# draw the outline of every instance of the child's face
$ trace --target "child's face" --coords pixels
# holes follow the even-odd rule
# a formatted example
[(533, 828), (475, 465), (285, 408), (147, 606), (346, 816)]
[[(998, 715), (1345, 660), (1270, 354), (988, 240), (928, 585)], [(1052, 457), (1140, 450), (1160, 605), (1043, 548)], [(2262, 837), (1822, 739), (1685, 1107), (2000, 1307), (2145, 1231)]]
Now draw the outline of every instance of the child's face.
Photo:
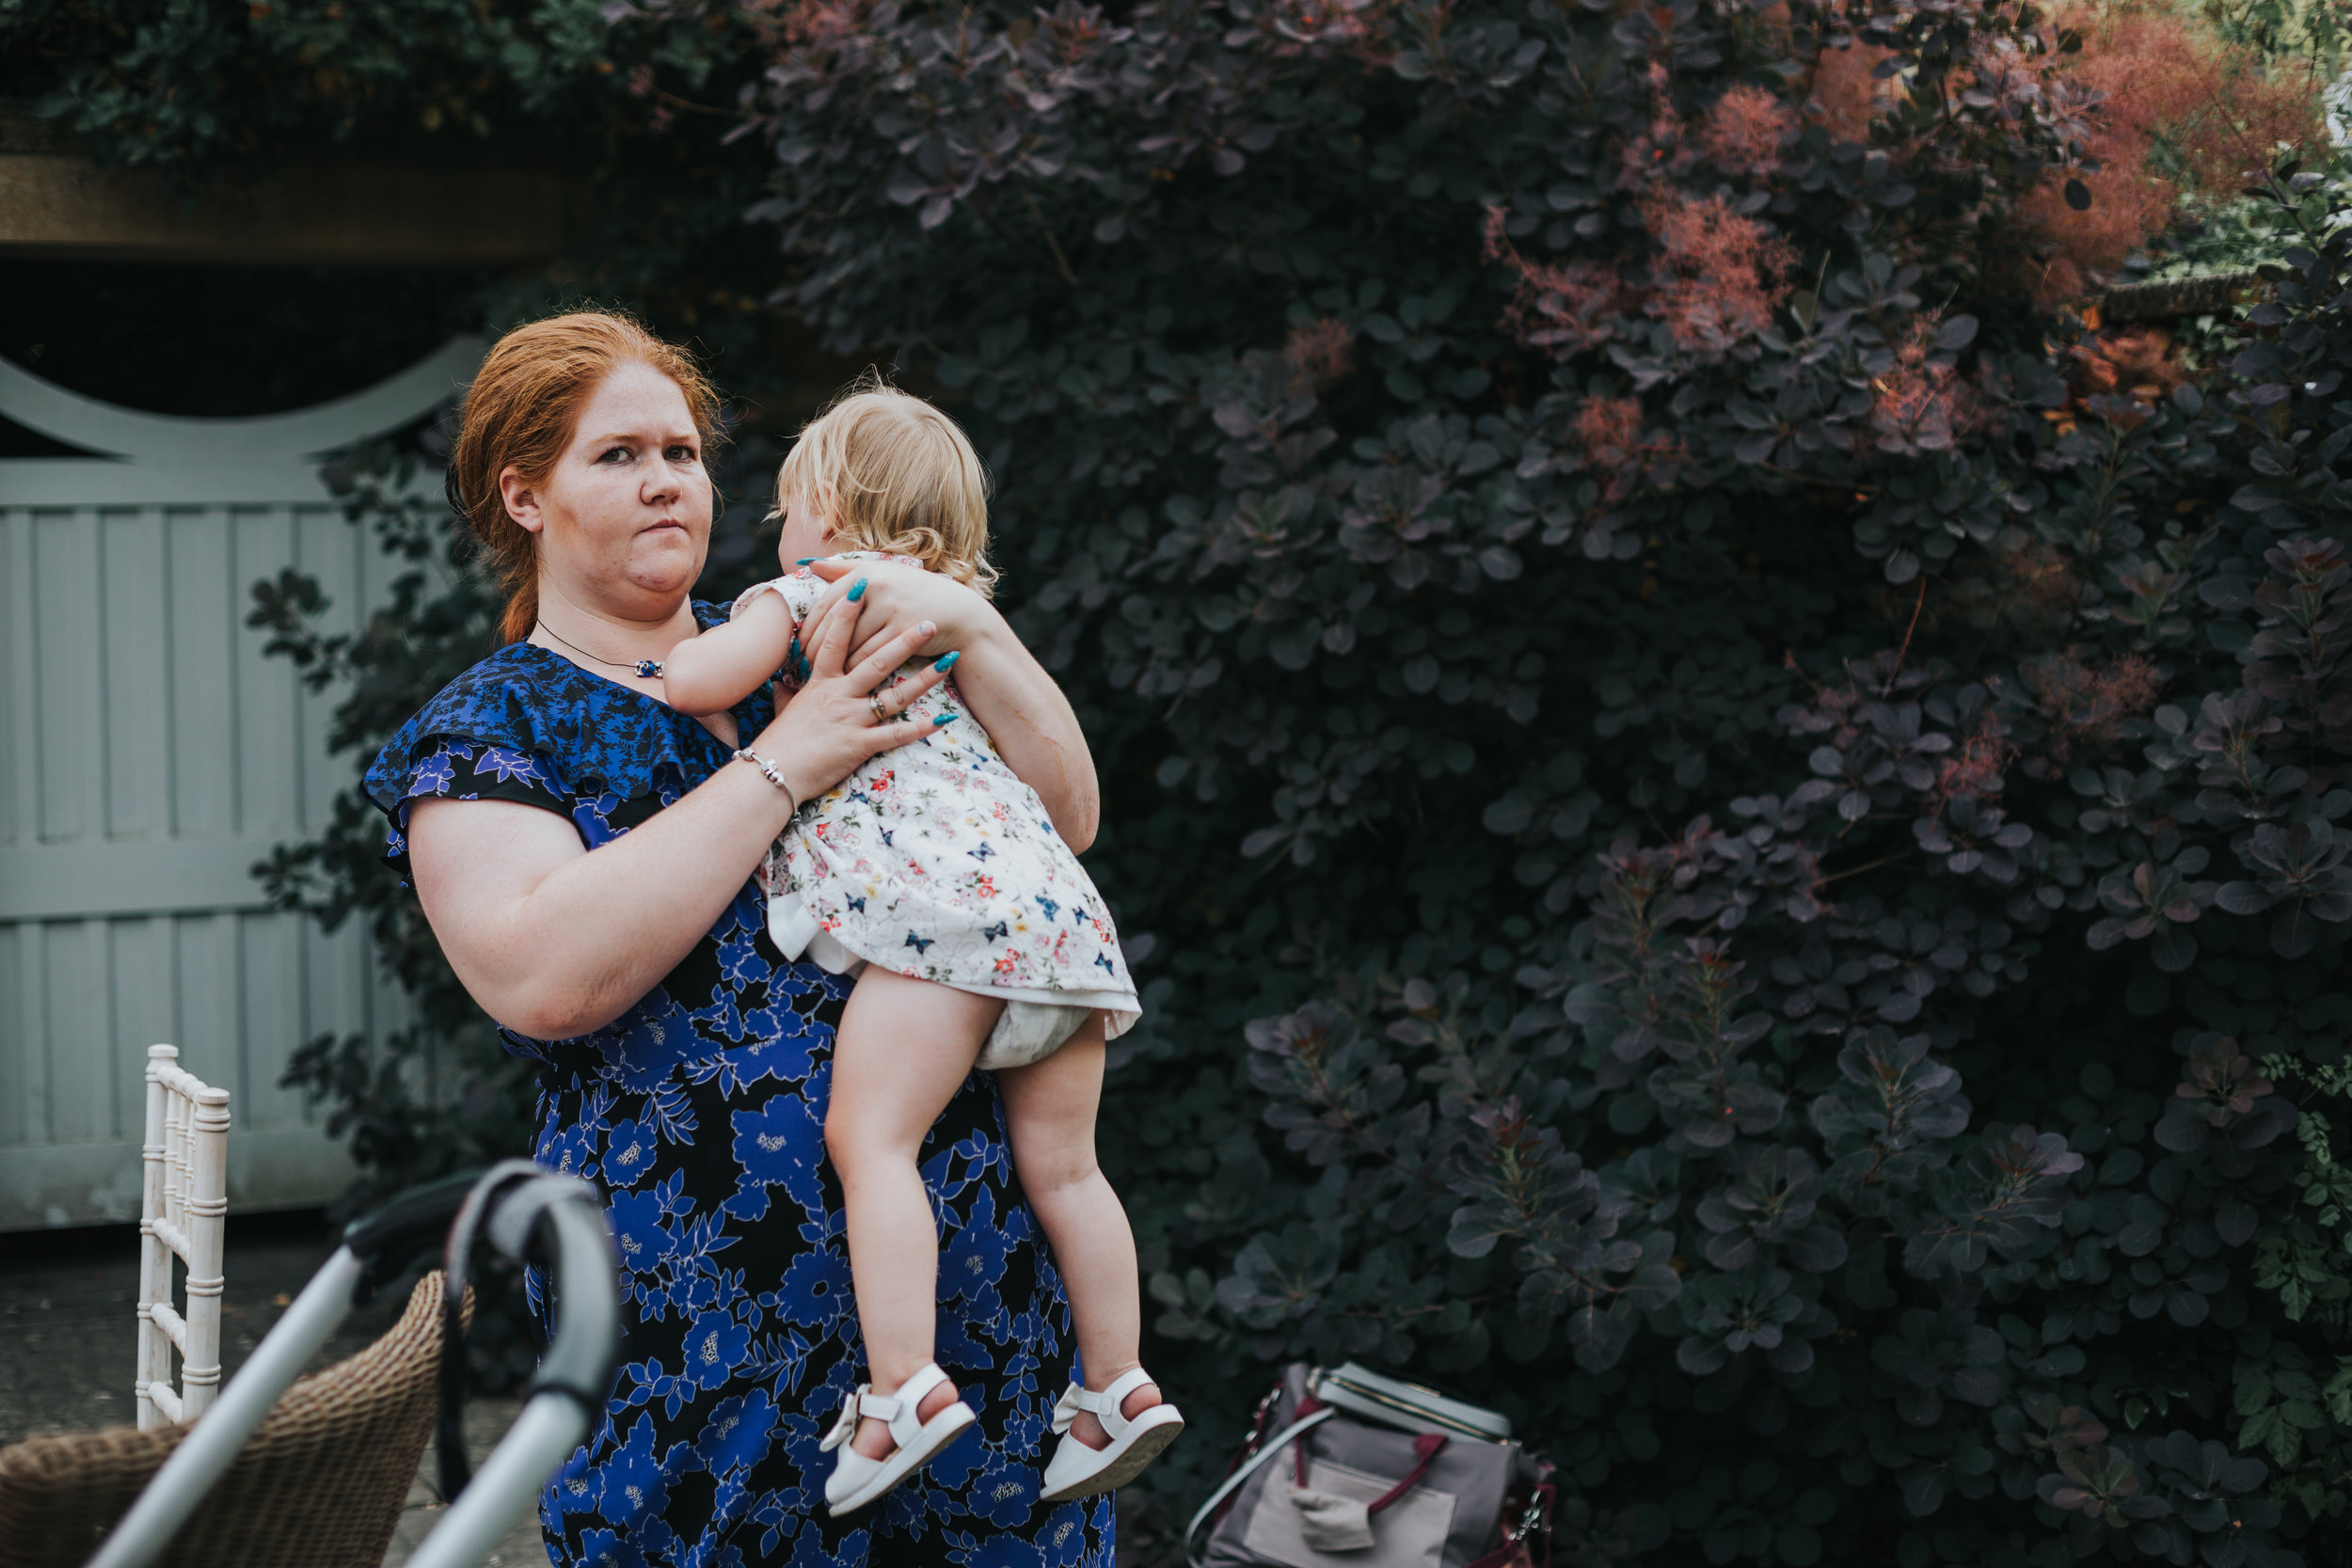
[(821, 557), (831, 552), (830, 530), (825, 517), (812, 511), (804, 498), (794, 496), (787, 502), (779, 547), (779, 562), (787, 573), (795, 569), (798, 562), (804, 558)]

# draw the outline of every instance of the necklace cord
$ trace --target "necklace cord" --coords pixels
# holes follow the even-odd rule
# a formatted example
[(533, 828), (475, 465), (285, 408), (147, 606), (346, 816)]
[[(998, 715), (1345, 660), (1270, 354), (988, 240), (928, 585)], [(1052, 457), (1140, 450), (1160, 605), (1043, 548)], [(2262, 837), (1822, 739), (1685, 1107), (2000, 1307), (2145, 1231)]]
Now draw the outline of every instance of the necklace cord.
[(541, 620), (534, 623), (534, 626), (566, 648), (595, 662), (612, 668), (628, 670), (643, 678), (660, 678), (663, 673), (665, 664), (661, 661), (648, 658), (631, 662), (616, 661), (603, 658), (578, 646), (555, 633)]

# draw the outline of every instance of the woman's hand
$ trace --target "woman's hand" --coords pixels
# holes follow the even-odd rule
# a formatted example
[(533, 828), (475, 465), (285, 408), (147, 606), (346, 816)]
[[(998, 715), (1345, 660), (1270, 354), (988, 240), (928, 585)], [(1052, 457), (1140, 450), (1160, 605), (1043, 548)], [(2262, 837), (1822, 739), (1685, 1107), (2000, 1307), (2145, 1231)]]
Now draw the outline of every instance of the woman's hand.
[(803, 655), (810, 657), (837, 612), (847, 612), (861, 629), (849, 653), (852, 663), (863, 664), (882, 640), (902, 635), (919, 623), (929, 622), (935, 630), (910, 657), (963, 647), (972, 637), (1002, 623), (1002, 618), (977, 592), (941, 574), (899, 563), (820, 559), (811, 563), (810, 570), (832, 585), (804, 620), (801, 629)]
[(960, 649), (955, 679), (968, 707), (1008, 766), (1038, 793), (1061, 838), (1081, 852), (1092, 843), (1099, 820), (1100, 788), (1083, 733), (1064, 695), (994, 608), (977, 592), (937, 573), (887, 563), (819, 560), (811, 568), (834, 585), (803, 625), (803, 638), (823, 636), (845, 612), (861, 615), (856, 656), (862, 668), (877, 639), (900, 638), (926, 622), (936, 629), (914, 646), (919, 652)]
[(874, 754), (936, 734), (958, 718), (898, 720), (917, 700), (943, 682), (960, 656), (951, 652), (884, 691), (879, 688), (938, 636), (936, 623), (921, 619), (893, 636), (866, 641), (866, 655), (845, 671), (846, 651), (860, 629), (864, 595), (826, 617), (813, 647), (803, 647), (809, 669), (804, 683), (749, 748), (780, 769), (798, 801), (804, 802), (826, 791)]

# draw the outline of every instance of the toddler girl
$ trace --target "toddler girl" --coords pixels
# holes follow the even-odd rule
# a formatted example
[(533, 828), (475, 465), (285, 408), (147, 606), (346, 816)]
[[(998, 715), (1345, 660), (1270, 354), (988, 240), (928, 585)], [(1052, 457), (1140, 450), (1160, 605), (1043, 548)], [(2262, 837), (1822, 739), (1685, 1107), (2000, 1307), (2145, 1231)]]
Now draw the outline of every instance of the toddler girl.
[[(997, 1071), (1015, 1166), (1066, 1281), (1086, 1380), (1062, 1393), (1053, 1421), (1061, 1441), (1045, 1472), (1041, 1501), (1053, 1503), (1121, 1486), (1170, 1443), (1184, 1424), (1138, 1366), (1140, 1309), (1135, 1246), (1122, 1207), (1094, 1161), (1093, 1132), (1107, 1038), (1139, 1018), (1137, 998), (1104, 902), (1041, 805), (965, 713), (951, 677), (898, 717), (960, 724), (877, 756), (794, 816), (761, 868), (772, 938), (785, 954), (858, 976), (836, 1037), (825, 1138), (844, 1190), (849, 1249), (869, 1372), (821, 1445), (840, 1453), (824, 1493), (834, 1515), (866, 1506), (934, 1457), (977, 1419), (932, 1360), (938, 1236), (916, 1158), (925, 1134), (975, 1066)], [(787, 688), (804, 668), (803, 626), (830, 585), (804, 568), (818, 555), (871, 562), (870, 571), (932, 569), (987, 593), (985, 483), (977, 455), (957, 425), (924, 400), (870, 384), (843, 398), (804, 429), (778, 475), (783, 562), (803, 568), (744, 593), (726, 624), (677, 647), (666, 665), (667, 700), (690, 714), (724, 710), (783, 666)]]

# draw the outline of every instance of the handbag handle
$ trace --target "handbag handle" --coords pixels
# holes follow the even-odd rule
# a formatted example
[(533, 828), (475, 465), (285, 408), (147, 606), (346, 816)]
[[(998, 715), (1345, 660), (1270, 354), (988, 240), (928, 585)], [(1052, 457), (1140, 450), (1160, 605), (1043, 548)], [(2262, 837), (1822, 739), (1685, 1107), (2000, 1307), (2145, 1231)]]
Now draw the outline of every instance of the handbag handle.
[(1389, 1491), (1366, 1505), (1367, 1515), (1375, 1515), (1387, 1509), (1414, 1488), (1424, 1477), (1439, 1452), (1448, 1446), (1450, 1439), (1445, 1433), (1423, 1433), (1413, 1438), (1417, 1463)]
[(1279, 1449), (1308, 1430), (1330, 1418), (1340, 1412), (1327, 1406), (1290, 1424), (1266, 1442), (1229, 1477), (1217, 1488), (1191, 1517), (1182, 1539), (1188, 1568), (1201, 1568), (1200, 1560), (1193, 1553), (1193, 1538), (1220, 1504)]

